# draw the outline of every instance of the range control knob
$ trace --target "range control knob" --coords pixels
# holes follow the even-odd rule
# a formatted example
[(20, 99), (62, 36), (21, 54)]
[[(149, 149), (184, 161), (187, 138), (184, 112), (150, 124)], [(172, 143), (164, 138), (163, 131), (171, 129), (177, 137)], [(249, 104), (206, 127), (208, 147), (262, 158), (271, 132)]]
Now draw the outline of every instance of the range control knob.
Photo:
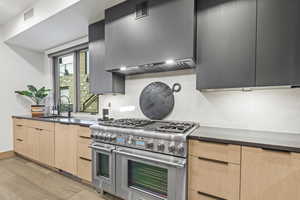
[(104, 140), (105, 139), (105, 135), (103, 133), (99, 133), (97, 138), (101, 140)]
[(153, 149), (154, 145), (153, 141), (150, 141), (146, 143), (146, 148), (151, 149)]
[(171, 142), (168, 148), (169, 152), (173, 153), (174, 151), (175, 153), (175, 143), (173, 142)]
[(183, 144), (182, 143), (178, 145), (176, 149), (177, 153), (181, 154), (185, 152), (185, 149)]
[(162, 151), (162, 153), (165, 149), (165, 147), (164, 143), (159, 143), (157, 146), (158, 151)]
[(106, 134), (105, 139), (106, 141), (110, 141), (111, 139), (111, 134)]

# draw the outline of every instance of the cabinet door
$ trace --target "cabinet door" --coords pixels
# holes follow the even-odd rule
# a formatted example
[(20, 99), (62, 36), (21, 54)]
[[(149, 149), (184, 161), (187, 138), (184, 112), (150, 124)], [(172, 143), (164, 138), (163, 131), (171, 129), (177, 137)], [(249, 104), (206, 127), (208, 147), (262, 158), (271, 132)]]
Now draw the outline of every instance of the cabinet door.
[(236, 87), (247, 87), (255, 85), (255, 59), (256, 37), (256, 0), (197, 0), (197, 79), (197, 89), (233, 88)]
[(26, 142), (27, 148), (27, 156), (32, 159), (38, 161), (39, 159), (39, 138), (40, 130), (36, 128), (28, 128), (27, 137), (27, 144)]
[(104, 26), (105, 26), (104, 20), (96, 23), (89, 25), (89, 43), (90, 75), (90, 91), (95, 94), (112, 93), (125, 93), (125, 81), (124, 77), (105, 71), (105, 30)]
[(244, 147), (242, 148), (241, 189), (241, 200), (293, 200), (300, 199), (300, 154), (265, 150), (258, 148)]
[(55, 167), (62, 170), (72, 174), (76, 176), (77, 168), (77, 126), (71, 125), (59, 124), (55, 124)]
[(39, 160), (40, 162), (49, 166), (54, 166), (54, 133), (46, 130), (41, 130), (39, 134)]
[(300, 41), (299, 37), (300, 33), (300, 0), (258, 0), (257, 33), (257, 56), (256, 79), (256, 84), (259, 86), (280, 85), (300, 84)]

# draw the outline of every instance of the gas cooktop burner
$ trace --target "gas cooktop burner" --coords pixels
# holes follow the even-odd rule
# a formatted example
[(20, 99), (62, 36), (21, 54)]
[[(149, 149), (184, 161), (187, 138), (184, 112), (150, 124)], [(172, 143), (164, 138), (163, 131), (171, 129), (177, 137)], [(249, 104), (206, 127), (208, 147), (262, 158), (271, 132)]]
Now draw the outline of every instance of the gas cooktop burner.
[(140, 119), (119, 119), (117, 120), (111, 121), (100, 123), (101, 125), (105, 125), (117, 127), (126, 128), (136, 128), (143, 127), (149, 124), (153, 123), (153, 121)]
[(182, 134), (186, 132), (190, 129), (196, 125), (194, 123), (180, 122), (159, 121), (142, 119), (118, 119), (118, 120), (102, 122), (101, 121), (100, 125), (116, 127), (123, 128), (131, 128), (147, 130), (160, 132), (172, 134)]
[(177, 122), (179, 123), (174, 122), (170, 122), (165, 125), (160, 126), (156, 128), (156, 131), (165, 132), (179, 133), (183, 133), (187, 131), (195, 125), (191, 123), (185, 123)]

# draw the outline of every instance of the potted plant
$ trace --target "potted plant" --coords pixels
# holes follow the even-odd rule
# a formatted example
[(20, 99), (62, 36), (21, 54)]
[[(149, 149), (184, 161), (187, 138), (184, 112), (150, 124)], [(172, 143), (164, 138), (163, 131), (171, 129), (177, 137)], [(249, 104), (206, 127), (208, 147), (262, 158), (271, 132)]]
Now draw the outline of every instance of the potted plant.
[(49, 93), (50, 89), (46, 89), (45, 87), (38, 89), (34, 86), (32, 85), (28, 85), (28, 90), (19, 91), (15, 91), (17, 94), (28, 97), (35, 103), (35, 105), (31, 105), (31, 110), (33, 118), (34, 117), (39, 117), (44, 115), (45, 107), (45, 105), (41, 105), (41, 104), (45, 97), (47, 97)]

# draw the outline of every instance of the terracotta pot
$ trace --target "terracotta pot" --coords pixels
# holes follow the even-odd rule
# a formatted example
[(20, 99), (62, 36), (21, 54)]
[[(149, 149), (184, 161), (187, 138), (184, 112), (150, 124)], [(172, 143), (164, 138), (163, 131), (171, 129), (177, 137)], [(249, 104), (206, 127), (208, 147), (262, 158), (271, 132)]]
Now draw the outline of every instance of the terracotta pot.
[(31, 107), (32, 117), (40, 117), (44, 115), (45, 111), (45, 105), (32, 105)]

